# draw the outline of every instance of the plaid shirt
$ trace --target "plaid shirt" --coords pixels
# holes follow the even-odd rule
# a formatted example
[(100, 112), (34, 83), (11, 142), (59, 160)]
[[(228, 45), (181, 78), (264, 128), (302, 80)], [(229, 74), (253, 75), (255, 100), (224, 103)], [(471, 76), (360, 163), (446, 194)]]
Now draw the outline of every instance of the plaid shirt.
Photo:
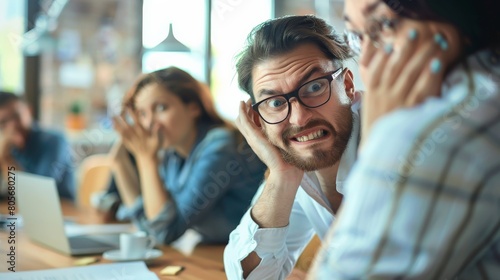
[(442, 98), (430, 98), (421, 105), (414, 108), (395, 111), (378, 121), (372, 131), (346, 184), (346, 194), (340, 215), (334, 227), (329, 233), (327, 242), (321, 252), (312, 275), (313, 279), (474, 279), (499, 279), (500, 275), (500, 65), (499, 52), (489, 51), (478, 52), (467, 59), (468, 69), (463, 65), (458, 67), (448, 75), (442, 89)]

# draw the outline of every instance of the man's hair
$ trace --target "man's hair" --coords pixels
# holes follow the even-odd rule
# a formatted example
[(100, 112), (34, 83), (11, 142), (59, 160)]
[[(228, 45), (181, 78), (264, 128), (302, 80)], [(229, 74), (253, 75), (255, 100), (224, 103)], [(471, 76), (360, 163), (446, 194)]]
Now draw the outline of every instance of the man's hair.
[(256, 64), (265, 60), (288, 52), (300, 45), (308, 43), (313, 43), (330, 59), (341, 62), (352, 57), (350, 49), (341, 36), (335, 33), (334, 29), (323, 20), (311, 15), (307, 16), (287, 16), (275, 19), (269, 20), (255, 27), (247, 37), (247, 44), (243, 51), (238, 54), (236, 67), (238, 75), (238, 81), (240, 88), (248, 93), (255, 102), (252, 86), (252, 70)]
[(22, 101), (22, 98), (17, 95), (13, 93), (8, 92), (0, 91), (0, 108), (2, 108), (13, 101)]

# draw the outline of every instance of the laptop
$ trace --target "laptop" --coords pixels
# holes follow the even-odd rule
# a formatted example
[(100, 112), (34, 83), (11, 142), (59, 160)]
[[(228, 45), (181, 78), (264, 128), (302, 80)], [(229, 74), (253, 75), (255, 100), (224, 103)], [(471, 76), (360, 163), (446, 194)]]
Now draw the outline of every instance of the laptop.
[[(55, 181), (53, 178), (22, 172), (16, 172), (16, 200), (18, 204), (18, 210), (22, 217), (23, 229), (27, 236), (33, 241), (37, 243), (68, 255), (76, 256), (80, 255), (99, 254), (109, 250), (119, 249), (119, 232), (111, 232), (109, 229), (102, 232), (95, 230), (91, 233), (86, 233), (75, 230), (74, 226), (65, 225), (61, 209), (60, 201)], [(106, 224), (101, 227), (106, 229)]]

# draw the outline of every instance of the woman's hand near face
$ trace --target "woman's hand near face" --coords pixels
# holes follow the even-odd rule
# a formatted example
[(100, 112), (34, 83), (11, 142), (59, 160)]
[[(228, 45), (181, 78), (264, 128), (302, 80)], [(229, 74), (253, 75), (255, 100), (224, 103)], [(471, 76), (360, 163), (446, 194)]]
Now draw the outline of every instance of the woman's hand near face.
[(12, 126), (7, 126), (1, 131), (0, 132), (0, 161), (5, 159), (6, 158), (11, 157), (10, 151), (12, 144), (12, 140), (14, 133)]
[(363, 140), (370, 133), (372, 125), (382, 116), (400, 108), (411, 107), (419, 104), (429, 97), (439, 95), (444, 75), (442, 59), (445, 48), (434, 40), (434, 33), (427, 27), (421, 27), (401, 30), (395, 42), (396, 48), (391, 45), (382, 46), (378, 49), (366, 47), (360, 58), (361, 66), (361, 75), (366, 87), (366, 92), (363, 96), (362, 122)]
[(128, 112), (132, 117), (134, 123), (130, 124), (125, 120), (124, 116), (118, 116), (113, 119), (115, 130), (120, 134), (122, 142), (126, 149), (132, 153), (136, 159), (156, 159), (161, 146), (160, 126), (156, 123), (151, 129), (147, 129), (140, 125), (137, 113), (132, 110), (128, 110)]

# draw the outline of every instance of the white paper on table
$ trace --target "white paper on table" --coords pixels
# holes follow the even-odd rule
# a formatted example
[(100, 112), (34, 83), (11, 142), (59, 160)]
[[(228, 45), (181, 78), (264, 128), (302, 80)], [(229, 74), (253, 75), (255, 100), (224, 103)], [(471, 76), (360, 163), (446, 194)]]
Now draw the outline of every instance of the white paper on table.
[(101, 264), (82, 267), (76, 267), (42, 270), (18, 272), (8, 272), (0, 273), (0, 279), (5, 280), (159, 280), (159, 278), (152, 272), (148, 269), (144, 262), (137, 262), (118, 263), (108, 264)]

